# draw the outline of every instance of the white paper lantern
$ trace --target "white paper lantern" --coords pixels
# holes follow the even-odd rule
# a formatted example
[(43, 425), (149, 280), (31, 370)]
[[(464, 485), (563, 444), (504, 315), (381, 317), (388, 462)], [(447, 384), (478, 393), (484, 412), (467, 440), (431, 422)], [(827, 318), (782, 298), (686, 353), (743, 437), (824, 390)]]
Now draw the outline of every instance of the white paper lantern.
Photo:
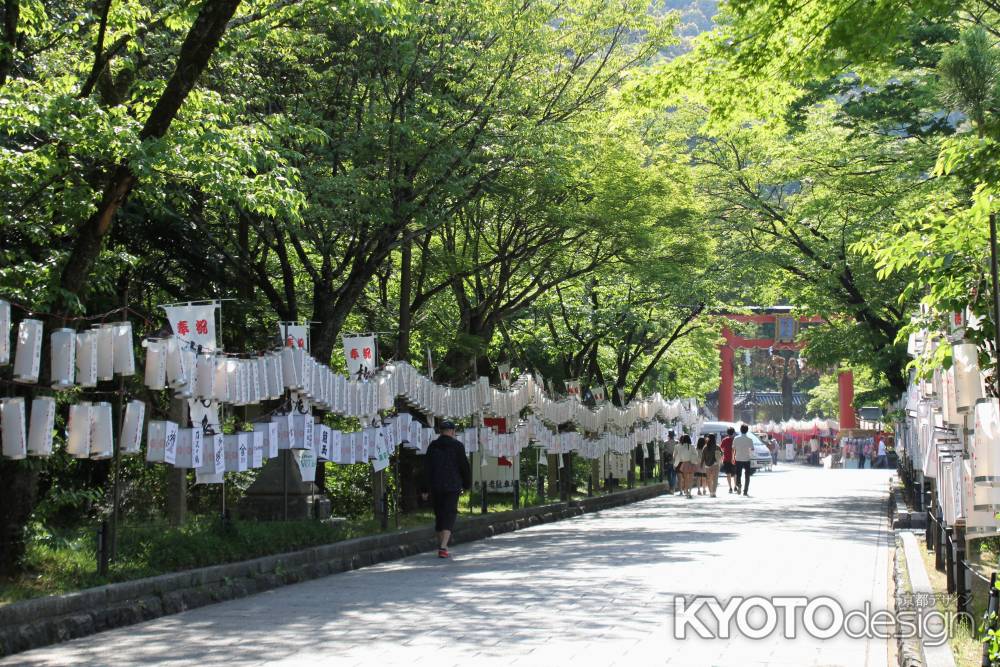
[(203, 437), (203, 452), (202, 465), (197, 471), (202, 474), (213, 475), (226, 472), (225, 457), (224, 437), (221, 433)]
[(307, 397), (313, 397), (313, 370), (314, 360), (303, 352), (301, 356), (302, 361), (301, 380), (301, 392)]
[(314, 419), (312, 415), (297, 414), (293, 416), (293, 428), (291, 449), (297, 449), (313, 451), (314, 445)]
[(259, 404), (263, 399), (262, 393), (260, 367), (257, 359), (250, 359), (245, 362), (247, 367), (248, 385), (249, 390), (248, 403), (253, 404)]
[(224, 439), (225, 455), (225, 467), (227, 471), (242, 472), (249, 469), (249, 463), (251, 454), (250, 449), (251, 445), (249, 441), (249, 433), (237, 433), (239, 434), (226, 435)]
[(27, 453), (32, 456), (50, 456), (52, 452), (54, 423), (56, 407), (55, 399), (50, 397), (37, 397), (32, 402), (27, 444)]
[(192, 391), (193, 398), (197, 399), (212, 400), (215, 396), (216, 356), (213, 354), (202, 353), (197, 355), (195, 366), (194, 383)]
[(292, 415), (274, 415), (271, 420), (277, 425), (277, 435), (278, 449), (283, 450), (292, 448), (291, 444), (292, 440), (293, 426), (293, 422)]
[(145, 403), (139, 400), (132, 400), (126, 406), (122, 429), (119, 442), (119, 450), (122, 455), (140, 455), (145, 411)]
[(264, 433), (256, 430), (249, 434), (251, 443), (251, 450), (250, 467), (256, 469), (262, 467), (265, 453), (264, 438)]
[(10, 363), (10, 339), (11, 321), (10, 304), (4, 300), (0, 300), (0, 365), (6, 365)]
[(972, 445), (972, 463), (974, 475), (974, 483), (990, 486), (1000, 486), (1000, 408), (996, 398), (988, 398), (979, 400), (975, 407), (974, 435)]
[(321, 424), (315, 426), (314, 430), (315, 444), (315, 453), (317, 461), (331, 461), (331, 429)]
[(288, 389), (297, 390), (302, 388), (302, 377), (303, 351), (298, 348), (286, 347), (281, 350), (281, 362), (283, 373), (283, 384)]
[(0, 400), (0, 433), (2, 433), (2, 452), (5, 457), (13, 459), (25, 459), (27, 454), (25, 399), (21, 397), (13, 397)]
[(953, 354), (956, 401), (959, 410), (966, 411), (973, 410), (978, 400), (983, 397), (982, 380), (979, 370), (977, 345), (969, 343), (958, 344), (952, 347)]
[(153, 463), (165, 463), (173, 465), (176, 461), (176, 452), (178, 433), (179, 428), (177, 423), (170, 421), (154, 420), (149, 422), (147, 440), (147, 453), (146, 460)]
[(182, 352), (182, 346), (176, 337), (170, 337), (165, 341), (166, 351), (166, 376), (167, 382), (172, 389), (181, 389), (188, 385), (189, 379), (186, 371), (184, 359)]
[(114, 455), (113, 444), (112, 411), (111, 404), (107, 402), (99, 402), (92, 405), (91, 410), (90, 458), (97, 460), (110, 458)]
[(106, 324), (96, 328), (97, 338), (97, 375), (99, 381), (105, 381), (112, 380), (114, 375), (114, 352), (115, 332), (116, 326), (112, 324)]
[(271, 398), (271, 390), (269, 386), (269, 380), (270, 378), (268, 366), (268, 361), (266, 356), (260, 356), (255, 361), (257, 366), (256, 375), (259, 387), (259, 391), (260, 401), (266, 400)]
[(90, 457), (91, 419), (91, 404), (87, 402), (82, 402), (70, 406), (68, 419), (66, 445), (67, 453), (74, 457), (83, 459)]
[(161, 390), (166, 388), (167, 344), (165, 341), (154, 339), (147, 339), (144, 344), (146, 352), (144, 379), (144, 384), (149, 388), (153, 390)]
[(240, 379), (240, 364), (238, 359), (232, 358), (227, 358), (225, 374), (228, 390), (230, 402), (235, 405), (241, 405), (245, 404), (243, 400), (243, 390)]
[(132, 324), (126, 321), (113, 325), (113, 367), (114, 373), (124, 376), (131, 376), (135, 374), (135, 365)]
[(50, 337), (50, 375), (52, 388), (58, 390), (68, 389), (74, 386), (76, 358), (76, 335), (73, 329), (64, 328), (53, 331)]
[(178, 431), (177, 448), (174, 467), (188, 469), (197, 469), (202, 467), (204, 451), (203, 434), (201, 426), (197, 426), (193, 428), (180, 428)]
[(90, 330), (77, 333), (75, 337), (75, 383), (84, 388), (94, 388), (97, 384), (97, 339), (96, 332)]
[(954, 376), (954, 365), (950, 369), (941, 369), (942, 389), (941, 394), (942, 414), (945, 422), (952, 425), (958, 425), (962, 424), (964, 420), (962, 415), (958, 411), (957, 399)]
[(253, 425), (255, 433), (260, 433), (262, 436), (265, 458), (272, 458), (278, 456), (278, 423), (273, 422), (257, 423)]
[(19, 326), (16, 352), (13, 372), (15, 381), (29, 383), (36, 383), (39, 376), (43, 329), (43, 325), (40, 320), (32, 319), (26, 319), (21, 321)]
[(973, 474), (971, 462), (966, 460), (962, 463), (963, 477), (963, 505), (965, 509), (966, 533), (969, 536), (984, 537), (1000, 533), (1000, 523), (995, 516), (995, 512), (987, 510), (976, 510), (974, 506), (975, 502), (974, 493), (975, 485), (972, 480)]
[(228, 371), (228, 362), (227, 358), (220, 356), (216, 356), (215, 361), (214, 394), (216, 400), (221, 403), (227, 403), (231, 402), (231, 397), (229, 388)]
[(175, 386), (175, 397), (182, 398), (193, 398), (197, 354), (197, 350), (192, 345), (182, 345), (180, 348), (180, 357), (185, 381)]
[(269, 365), (269, 388), (271, 391), (271, 399), (281, 398), (284, 394), (283, 371), (283, 364), (281, 354), (277, 352), (269, 355), (268, 363)]

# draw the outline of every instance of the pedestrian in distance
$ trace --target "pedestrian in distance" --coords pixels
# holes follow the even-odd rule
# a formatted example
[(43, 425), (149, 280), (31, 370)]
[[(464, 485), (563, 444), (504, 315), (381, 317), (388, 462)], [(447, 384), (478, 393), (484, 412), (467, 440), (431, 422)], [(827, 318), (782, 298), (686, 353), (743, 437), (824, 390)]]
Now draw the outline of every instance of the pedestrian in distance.
[(860, 443), (856, 444), (857, 457), (858, 469), (864, 469), (865, 465), (865, 455), (864, 446)]
[(884, 440), (880, 440), (877, 449), (877, 455), (874, 467), (881, 469), (887, 467), (887, 448)]
[(674, 459), (677, 470), (680, 475), (680, 485), (681, 493), (689, 499), (692, 497), (691, 490), (693, 475), (696, 468), (695, 464), (697, 453), (688, 434), (682, 434), (680, 438), (679, 442), (674, 451)]
[(716, 434), (708, 434), (705, 445), (702, 451), (701, 462), (704, 472), (710, 497), (716, 497), (716, 492), (718, 484), (720, 465), (722, 457), (722, 451), (716, 443)]
[(668, 494), (672, 494), (678, 490), (677, 472), (674, 463), (674, 452), (678, 442), (675, 438), (675, 432), (670, 430), (662, 453), (663, 459), (662, 464), (665, 468), (668, 486)]
[(438, 557), (449, 558), (448, 546), (457, 516), (459, 498), (462, 492), (471, 488), (471, 470), (463, 443), (455, 438), (455, 424), (449, 421), (443, 421), (440, 426), (440, 435), (428, 447), (425, 457), (425, 468), (435, 516), (435, 529), (439, 540)]
[(735, 429), (730, 426), (727, 430), (727, 435), (721, 440), (722, 460), (722, 472), (726, 475), (730, 493), (734, 493), (734, 477), (736, 470), (733, 446), (733, 439), (735, 435)]
[(706, 439), (703, 435), (697, 439), (696, 446), (696, 468), (694, 474), (694, 479), (697, 489), (697, 495), (705, 495), (706, 478), (703, 463), (703, 451), (706, 443)]
[(749, 428), (745, 423), (740, 426), (740, 435), (735, 437), (733, 441), (734, 456), (736, 469), (736, 493), (738, 494), (742, 491), (743, 496), (748, 496), (749, 484), (751, 472), (751, 463), (753, 456), (754, 449), (752, 439), (747, 435)]

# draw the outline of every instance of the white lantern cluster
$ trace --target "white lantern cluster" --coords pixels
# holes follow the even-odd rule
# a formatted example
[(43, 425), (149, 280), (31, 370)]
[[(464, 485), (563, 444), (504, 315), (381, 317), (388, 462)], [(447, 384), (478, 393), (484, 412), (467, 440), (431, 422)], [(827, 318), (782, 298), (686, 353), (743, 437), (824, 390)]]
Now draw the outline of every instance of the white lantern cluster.
[[(178, 443), (174, 460), (169, 460), (166, 444), (172, 432), (165, 422), (150, 422), (149, 460), (195, 468), (206, 474), (256, 467), (282, 449), (314, 450), (318, 459), (342, 463), (368, 462), (381, 444), (391, 449), (400, 444), (423, 452), (436, 436), (435, 430), (403, 413), (379, 426), (369, 426), (354, 432), (342, 432), (313, 422), (312, 407), (369, 422), (374, 415), (394, 409), (398, 396), (431, 417), (461, 419), (482, 415), (519, 421), (511, 433), (498, 434), (487, 428), (463, 433), (468, 451), (484, 451), (497, 456), (513, 456), (534, 442), (554, 451), (576, 451), (596, 457), (606, 451), (618, 451), (666, 437), (667, 423), (693, 425), (699, 423), (697, 404), (692, 400), (666, 400), (658, 395), (619, 408), (606, 403), (593, 410), (574, 399), (552, 400), (532, 375), (522, 375), (506, 389), (492, 388), (485, 377), (461, 388), (438, 385), (404, 362), (387, 365), (368, 381), (356, 381), (334, 371), (296, 346), (253, 357), (241, 357), (200, 351), (173, 338), (146, 340), (145, 384), (153, 390), (170, 388), (179, 396), (236, 405), (250, 405), (291, 395), (293, 414), (274, 414), (269, 422), (254, 425), (253, 433), (225, 436), (215, 450), (206, 435), (201, 467), (188, 454), (189, 437), (183, 429), (172, 435)], [(561, 434), (545, 425), (576, 424), (576, 430)], [(524, 410), (531, 412), (526, 421), (519, 420)], [(602, 434), (598, 437), (584, 437), (584, 432)]]
[(658, 395), (619, 408), (606, 403), (593, 410), (574, 399), (552, 400), (530, 374), (522, 375), (506, 390), (491, 387), (485, 377), (463, 387), (449, 387), (436, 384), (405, 362), (390, 364), (368, 381), (355, 381), (333, 371), (298, 347), (285, 347), (276, 352), (249, 358), (243, 358), (196, 351), (173, 337), (162, 340), (146, 340), (145, 384), (152, 389), (173, 388), (179, 396), (214, 400), (234, 405), (249, 405), (280, 398), (287, 389), (298, 399), (306, 399), (316, 408), (342, 415), (364, 418), (392, 409), (398, 396), (425, 414), (443, 418), (464, 419), (480, 414), (496, 417), (517, 418), (527, 409), (551, 424), (574, 423), (583, 431), (600, 432), (608, 428), (630, 430), (638, 424), (662, 420), (692, 424), (697, 418), (697, 406), (693, 400), (666, 400)]
[(911, 334), (908, 349), (911, 356), (931, 358), (939, 345), (951, 345), (952, 365), (948, 368), (935, 368), (929, 379), (914, 379), (898, 406), (904, 410), (906, 418), (897, 428), (897, 447), (925, 480), (933, 480), (937, 499), (945, 525), (949, 526), (964, 521), (968, 535), (979, 537), (1000, 534), (1000, 522), (995, 517), (1000, 508), (1000, 406), (995, 398), (986, 398), (983, 375), (979, 366), (979, 352), (976, 345), (959, 340), (969, 324), (964, 316), (955, 320), (947, 333), (924, 330)]

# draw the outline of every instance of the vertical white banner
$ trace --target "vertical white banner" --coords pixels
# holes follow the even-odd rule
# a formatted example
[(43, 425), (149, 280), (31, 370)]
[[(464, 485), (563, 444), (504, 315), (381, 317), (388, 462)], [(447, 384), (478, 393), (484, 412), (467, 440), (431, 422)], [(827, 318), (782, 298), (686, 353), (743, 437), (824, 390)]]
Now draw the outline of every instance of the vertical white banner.
[(205, 304), (188, 304), (162, 305), (172, 330), (177, 337), (185, 342), (192, 342), (206, 351), (216, 351), (218, 347), (215, 317), (215, 310), (220, 306), (219, 301)]
[(345, 358), (347, 365), (348, 377), (355, 380), (366, 380), (374, 376), (377, 356), (376, 340), (374, 334), (364, 336), (344, 336), (343, 341)]
[(505, 390), (509, 390), (511, 382), (511, 367), (510, 363), (505, 362), (498, 364), (498, 370), (501, 387)]
[(295, 322), (279, 322), (279, 335), (283, 346), (302, 348), (308, 353), (310, 349), (309, 325)]
[(567, 395), (579, 401), (581, 400), (581, 388), (579, 380), (566, 380), (565, 382), (567, 393)]

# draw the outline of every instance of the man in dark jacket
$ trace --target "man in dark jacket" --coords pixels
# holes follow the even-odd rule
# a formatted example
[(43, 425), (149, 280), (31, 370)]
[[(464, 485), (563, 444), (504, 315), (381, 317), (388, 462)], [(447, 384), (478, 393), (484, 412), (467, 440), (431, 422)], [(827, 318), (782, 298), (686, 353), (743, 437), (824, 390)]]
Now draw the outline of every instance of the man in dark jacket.
[(449, 421), (443, 421), (440, 426), (440, 436), (429, 445), (426, 453), (425, 466), (435, 514), (435, 527), (439, 540), (438, 557), (447, 559), (449, 555), (447, 548), (458, 512), (458, 501), (463, 489), (468, 490), (471, 486), (471, 471), (463, 443), (455, 438), (455, 424)]

